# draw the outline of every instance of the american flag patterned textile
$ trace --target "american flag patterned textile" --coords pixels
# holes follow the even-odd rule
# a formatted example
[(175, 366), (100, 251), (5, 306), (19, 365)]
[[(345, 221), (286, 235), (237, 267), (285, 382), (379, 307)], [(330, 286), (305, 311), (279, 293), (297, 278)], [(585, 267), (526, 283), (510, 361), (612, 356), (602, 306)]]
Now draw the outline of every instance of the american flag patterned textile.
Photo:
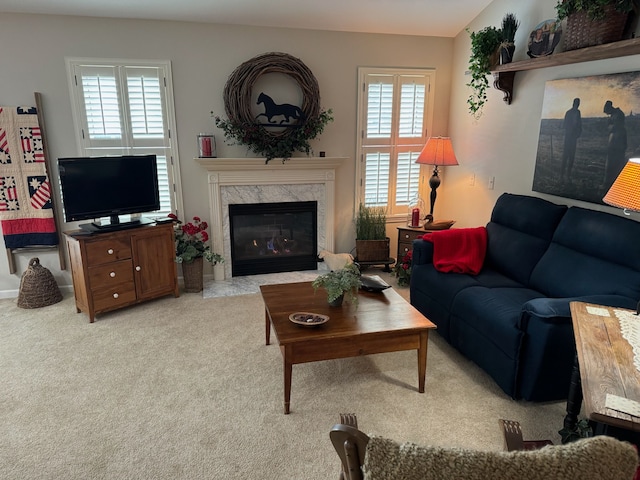
[(36, 107), (0, 107), (0, 224), (6, 247), (15, 248), (34, 246), (52, 246), (58, 244), (58, 238), (51, 200), (51, 186), (47, 173), (42, 134), (38, 121)]

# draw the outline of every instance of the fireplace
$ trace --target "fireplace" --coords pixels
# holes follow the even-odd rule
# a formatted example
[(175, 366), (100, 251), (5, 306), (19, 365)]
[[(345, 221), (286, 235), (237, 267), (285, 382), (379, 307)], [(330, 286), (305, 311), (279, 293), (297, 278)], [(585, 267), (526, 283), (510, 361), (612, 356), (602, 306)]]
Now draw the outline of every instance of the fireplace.
[(255, 204), (229, 204), (229, 217), (231, 249), (232, 276), (307, 270), (317, 269), (317, 201), (299, 201), (294, 202), (259, 203)]
[(208, 173), (212, 245), (215, 250), (222, 253), (226, 261), (214, 267), (215, 280), (223, 280), (232, 277), (232, 269), (229, 215), (229, 205), (301, 201), (317, 201), (317, 251), (323, 250), (334, 251), (335, 191), (336, 170), (348, 159), (340, 157), (304, 157), (288, 159), (286, 162), (274, 161), (265, 164), (265, 158), (201, 158), (196, 160)]

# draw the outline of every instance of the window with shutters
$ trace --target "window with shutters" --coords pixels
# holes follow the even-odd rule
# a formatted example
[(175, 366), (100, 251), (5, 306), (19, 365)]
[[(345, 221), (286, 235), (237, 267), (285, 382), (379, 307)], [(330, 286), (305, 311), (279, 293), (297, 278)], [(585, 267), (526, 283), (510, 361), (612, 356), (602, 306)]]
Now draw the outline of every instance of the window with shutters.
[(79, 150), (79, 156), (88, 156), (156, 154), (161, 210), (144, 216), (159, 217), (174, 212), (178, 214), (182, 209), (177, 148), (172, 132), (176, 132), (170, 62), (146, 61), (124, 61), (85, 59), (67, 59), (74, 122)]
[(389, 216), (406, 216), (409, 204), (419, 195), (423, 196), (426, 185), (424, 168), (414, 162), (426, 142), (432, 124), (435, 70), (389, 69), (359, 68), (358, 121), (359, 138), (358, 142), (357, 203), (363, 203), (368, 206), (386, 206)]

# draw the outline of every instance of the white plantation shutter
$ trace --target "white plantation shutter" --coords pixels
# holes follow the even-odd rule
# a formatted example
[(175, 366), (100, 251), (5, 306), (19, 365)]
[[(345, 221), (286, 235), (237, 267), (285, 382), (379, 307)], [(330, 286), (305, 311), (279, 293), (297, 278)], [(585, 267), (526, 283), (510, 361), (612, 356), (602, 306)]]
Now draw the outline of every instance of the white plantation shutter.
[(126, 74), (132, 135), (135, 140), (146, 139), (163, 139), (166, 130), (162, 105), (164, 101), (162, 95), (161, 80), (156, 69), (125, 68)]
[(122, 136), (121, 113), (119, 99), (120, 95), (117, 84), (115, 68), (111, 67), (96, 68), (92, 67), (83, 67), (80, 76), (87, 124), (86, 131), (88, 146), (99, 146), (101, 141), (121, 140)]
[(395, 205), (402, 206), (408, 207), (412, 200), (416, 198), (419, 193), (420, 165), (415, 163), (420, 151), (404, 152), (398, 154), (396, 180), (396, 186)]
[(369, 84), (367, 99), (368, 104), (367, 115), (367, 130), (366, 139), (390, 138), (392, 122), (391, 121), (393, 98), (393, 83), (385, 83), (378, 81), (379, 82)]
[(420, 165), (414, 163), (427, 140), (428, 126), (431, 122), (433, 93), (430, 87), (434, 82), (435, 73), (431, 70), (416, 70), (366, 69), (359, 69), (359, 77), (362, 88), (359, 97), (359, 129), (361, 133), (358, 147), (359, 159), (359, 201), (368, 206), (386, 206), (389, 214), (397, 216), (406, 215), (408, 205), (421, 193), (422, 173)]
[(158, 181), (160, 192), (161, 211), (153, 212), (153, 216), (165, 216), (169, 213), (181, 211), (181, 204), (177, 158), (177, 146), (171, 137), (171, 126), (175, 124), (172, 93), (167, 84), (170, 80), (170, 62), (137, 62), (133, 66), (130, 62), (122, 63), (111, 61), (101, 62), (69, 59), (68, 64), (71, 81), (71, 90), (74, 103), (74, 118), (78, 131), (81, 156), (92, 156), (134, 154), (156, 154)]
[(388, 202), (388, 187), (389, 181), (390, 159), (389, 153), (380, 152), (366, 153), (365, 178), (365, 204), (368, 206), (386, 206)]

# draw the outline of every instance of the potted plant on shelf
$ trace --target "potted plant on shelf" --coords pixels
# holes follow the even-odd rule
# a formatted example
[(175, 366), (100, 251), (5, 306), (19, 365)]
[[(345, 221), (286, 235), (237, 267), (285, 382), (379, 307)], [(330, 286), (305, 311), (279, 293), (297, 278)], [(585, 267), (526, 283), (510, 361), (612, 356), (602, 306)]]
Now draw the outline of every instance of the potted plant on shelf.
[(331, 306), (340, 306), (345, 296), (356, 306), (358, 302), (357, 291), (361, 285), (360, 272), (356, 264), (350, 264), (339, 270), (331, 271), (316, 278), (312, 283), (314, 290), (323, 287), (327, 293), (327, 300)]
[(388, 261), (389, 255), (389, 239), (386, 235), (386, 208), (382, 207), (368, 207), (360, 203), (356, 218), (356, 257), (358, 262), (384, 262)]
[(500, 45), (500, 64), (506, 64), (512, 62), (515, 49), (515, 35), (520, 24), (514, 13), (508, 13), (503, 17), (501, 30), (502, 36), (502, 41)]
[(630, 25), (629, 18), (631, 13), (638, 11), (638, 0), (559, 0), (556, 5), (558, 20), (567, 19), (567, 26), (565, 35), (564, 50), (570, 50), (618, 41), (624, 38), (626, 28)]
[(213, 265), (224, 262), (224, 260), (222, 256), (212, 251), (210, 246), (206, 244), (209, 238), (206, 231), (208, 224), (200, 219), (200, 217), (194, 216), (193, 221), (184, 224), (173, 214), (169, 214), (170, 218), (174, 219), (175, 223), (174, 229), (176, 257), (176, 262), (181, 264), (184, 278), (185, 291), (194, 293), (202, 291), (203, 287), (203, 258)]
[(473, 90), (467, 101), (470, 113), (477, 119), (481, 116), (483, 107), (487, 100), (487, 96), (486, 92), (489, 87), (489, 81), (486, 76), (490, 74), (492, 68), (498, 64), (499, 48), (503, 40), (501, 29), (491, 26), (483, 29), (477, 32), (469, 32), (471, 40), (471, 54), (469, 60), (469, 71), (471, 75), (471, 80), (467, 85)]

